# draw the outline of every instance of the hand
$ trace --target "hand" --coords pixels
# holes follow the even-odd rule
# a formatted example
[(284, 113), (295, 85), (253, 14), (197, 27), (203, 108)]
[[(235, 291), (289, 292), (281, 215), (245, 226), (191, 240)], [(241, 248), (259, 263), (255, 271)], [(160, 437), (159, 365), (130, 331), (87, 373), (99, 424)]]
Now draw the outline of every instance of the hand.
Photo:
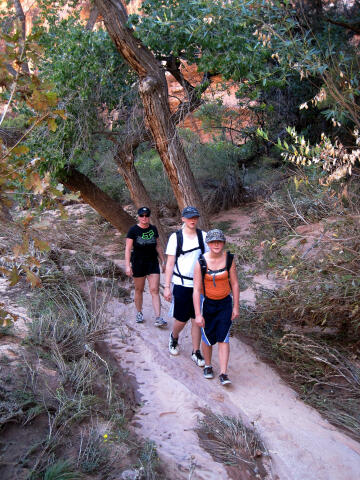
[(132, 277), (133, 276), (133, 272), (131, 267), (129, 266), (128, 268), (127, 266), (125, 272), (128, 277)]
[(171, 302), (172, 297), (170, 288), (169, 286), (165, 286), (164, 291), (164, 296), (165, 300), (168, 300), (166, 301)]
[(205, 327), (205, 321), (202, 315), (197, 315), (195, 319), (195, 322), (197, 326), (201, 327)]
[(239, 317), (239, 310), (235, 308), (232, 311), (231, 320), (232, 322), (235, 318)]

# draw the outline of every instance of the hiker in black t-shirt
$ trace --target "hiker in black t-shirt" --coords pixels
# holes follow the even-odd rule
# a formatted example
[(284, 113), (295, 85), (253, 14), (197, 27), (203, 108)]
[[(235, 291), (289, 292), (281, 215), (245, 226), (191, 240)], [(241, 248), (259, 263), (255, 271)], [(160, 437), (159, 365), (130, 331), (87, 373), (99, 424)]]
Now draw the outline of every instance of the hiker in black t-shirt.
[(136, 318), (136, 323), (142, 323), (144, 319), (142, 311), (143, 295), (146, 276), (148, 279), (149, 287), (152, 298), (152, 302), (156, 317), (155, 326), (162, 327), (168, 324), (160, 315), (161, 308), (159, 292), (160, 272), (158, 256), (161, 262), (162, 272), (165, 272), (165, 258), (163, 250), (159, 242), (159, 236), (156, 226), (150, 224), (150, 209), (144, 206), (138, 210), (138, 223), (129, 229), (127, 234), (125, 251), (126, 273), (129, 277), (133, 277), (135, 288), (135, 296), (134, 300), (137, 311)]

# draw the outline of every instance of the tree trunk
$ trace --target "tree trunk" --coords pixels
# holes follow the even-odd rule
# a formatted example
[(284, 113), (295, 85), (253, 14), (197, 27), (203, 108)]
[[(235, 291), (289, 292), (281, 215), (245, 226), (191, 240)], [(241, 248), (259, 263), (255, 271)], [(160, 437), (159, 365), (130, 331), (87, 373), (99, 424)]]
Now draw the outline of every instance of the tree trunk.
[(81, 198), (92, 207), (103, 217), (122, 233), (127, 233), (130, 227), (136, 223), (133, 217), (132, 217), (123, 209), (121, 205), (110, 197), (98, 187), (87, 177), (75, 169), (73, 168), (66, 172), (66, 176), (64, 180), (62, 178), (61, 183), (73, 192), (80, 192)]
[(160, 242), (163, 248), (165, 248), (167, 240), (164, 229), (159, 220), (158, 210), (156, 204), (151, 199), (135, 167), (134, 162), (133, 147), (128, 150), (119, 148), (114, 158), (114, 159), (118, 166), (118, 170), (125, 182), (129, 191), (131, 198), (138, 209), (139, 207), (146, 206), (152, 210), (152, 223), (157, 227), (159, 235)]
[(132, 31), (126, 27), (127, 15), (125, 8), (120, 0), (95, 0), (95, 4), (98, 8), (104, 20), (105, 25), (119, 52), (139, 77), (139, 91), (144, 106), (146, 126), (152, 134), (155, 144), (168, 176), (180, 210), (187, 205), (195, 205), (201, 213), (201, 228), (208, 228), (208, 221), (202, 200), (179, 137), (169, 109), (167, 84), (164, 71), (159, 63), (150, 51), (138, 40), (134, 37)]
[(85, 27), (85, 30), (92, 31), (94, 27), (99, 14), (97, 7), (96, 6), (91, 9), (89, 18)]
[[(14, 4), (16, 13), (16, 17), (20, 20), (22, 32), (22, 36), (23, 44), (25, 44), (26, 38), (26, 20), (25, 16), (20, 0), (14, 0)], [(23, 73), (29, 75), (30, 73), (27, 61), (26, 60), (22, 60), (21, 68)]]
[(13, 221), (11, 214), (7, 205), (3, 198), (0, 195), (0, 222), (8, 223)]

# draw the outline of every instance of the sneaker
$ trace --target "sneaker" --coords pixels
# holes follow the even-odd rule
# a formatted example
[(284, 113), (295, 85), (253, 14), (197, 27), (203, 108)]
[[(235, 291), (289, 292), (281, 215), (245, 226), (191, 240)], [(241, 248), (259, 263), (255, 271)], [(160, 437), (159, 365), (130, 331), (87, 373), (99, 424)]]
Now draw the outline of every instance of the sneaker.
[(219, 377), (220, 382), (223, 386), (228, 385), (232, 383), (230, 379), (229, 379), (227, 374), (220, 374)]
[(194, 352), (193, 351), (191, 357), (194, 362), (200, 367), (204, 367), (205, 363), (205, 361), (199, 349)]
[(213, 368), (212, 366), (209, 366), (205, 367), (203, 371), (204, 377), (208, 379), (212, 379), (214, 377), (213, 372)]
[(141, 312), (137, 312), (136, 317), (136, 323), (143, 323), (144, 321), (143, 313)]
[(175, 339), (171, 332), (169, 339), (169, 350), (170, 354), (175, 356), (179, 354), (179, 352), (178, 339)]
[(167, 321), (165, 320), (161, 317), (157, 317), (154, 324), (157, 327), (161, 327), (159, 328), (167, 326)]

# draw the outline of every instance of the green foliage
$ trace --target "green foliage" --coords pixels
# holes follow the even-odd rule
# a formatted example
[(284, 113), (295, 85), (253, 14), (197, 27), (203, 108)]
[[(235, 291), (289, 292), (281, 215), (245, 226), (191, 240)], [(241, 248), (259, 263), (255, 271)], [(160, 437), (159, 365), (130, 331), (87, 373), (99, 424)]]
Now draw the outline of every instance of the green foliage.
[[(238, 81), (248, 76), (255, 82), (259, 80), (256, 68), (267, 63), (271, 56), (271, 51), (263, 46), (252, 34), (256, 27), (256, 14), (266, 18), (269, 12), (268, 2), (232, 2), (222, 3), (213, 1), (207, 2), (196, 0), (192, 2), (178, 1), (153, 0), (144, 2), (142, 6), (145, 17), (130, 16), (130, 23), (136, 26), (136, 33), (159, 57), (171, 55), (184, 58), (191, 63), (196, 63), (201, 71), (209, 71), (213, 73), (220, 73), (226, 78), (231, 78)], [(251, 6), (254, 10), (253, 18), (249, 15)], [(249, 56), (253, 60), (249, 66)]]
[(206, 143), (202, 143), (198, 137), (189, 130), (183, 130), (181, 133), (186, 153), (193, 172), (201, 191), (206, 192), (215, 187), (219, 186), (224, 176), (227, 172), (237, 170), (238, 150), (236, 146), (232, 145), (229, 141), (216, 139), (212, 142)]
[(173, 192), (159, 156), (156, 150), (149, 148), (149, 145), (146, 143), (136, 151), (136, 161), (135, 165), (139, 175), (151, 197), (154, 201), (170, 204), (175, 201)]
[(96, 428), (90, 428), (85, 437), (83, 443), (83, 447), (81, 451), (81, 454), (78, 460), (79, 466), (82, 472), (87, 474), (97, 472), (103, 470), (109, 464), (110, 450), (103, 437)]
[(47, 468), (44, 475), (43, 480), (75, 480), (83, 478), (80, 473), (75, 471), (70, 461), (64, 460), (60, 460)]
[[(31, 151), (37, 151), (42, 160), (41, 171), (50, 170), (57, 174), (67, 165), (71, 164), (82, 168), (82, 164), (94, 163), (94, 158), (105, 155), (112, 150), (111, 142), (94, 133), (109, 131), (109, 125), (112, 124), (112, 129), (121, 128), (124, 118), (120, 111), (126, 111), (132, 101), (132, 86), (133, 78), (128, 68), (118, 54), (112, 41), (104, 30), (88, 31), (75, 19), (71, 17), (65, 20), (53, 20), (49, 29), (38, 27), (39, 42), (44, 50), (44, 55), (39, 67), (39, 76), (54, 84), (64, 112), (62, 120), (57, 122), (55, 134), (49, 136), (44, 129), (38, 131), (31, 141)], [(43, 141), (45, 134), (47, 141)]]
[[(237, 83), (239, 97), (247, 97), (259, 101), (253, 108), (256, 113), (266, 112), (268, 120), (273, 120), (272, 111), (276, 114), (304, 124), (306, 119), (316, 125), (313, 111), (298, 113), (296, 108), (322, 91), (321, 98), (315, 103), (318, 122), (320, 113), (327, 119), (351, 125), (358, 125), (359, 109), (358, 104), (360, 73), (358, 56), (353, 42), (344, 40), (344, 29), (328, 22), (329, 17), (336, 21), (342, 14), (341, 6), (333, 6), (314, 16), (309, 5), (305, 8), (291, 2), (259, 0), (255, 2), (239, 0), (226, 2), (195, 0), (191, 2), (184, 0), (146, 0), (142, 5), (144, 16), (130, 16), (130, 24), (135, 27), (135, 34), (140, 38), (162, 59), (171, 56), (182, 58), (191, 64), (195, 63), (200, 71), (218, 74)], [(287, 88), (290, 94), (283, 98), (293, 108), (290, 112), (278, 95), (278, 90)], [(360, 16), (356, 4), (350, 13), (352, 21)]]

